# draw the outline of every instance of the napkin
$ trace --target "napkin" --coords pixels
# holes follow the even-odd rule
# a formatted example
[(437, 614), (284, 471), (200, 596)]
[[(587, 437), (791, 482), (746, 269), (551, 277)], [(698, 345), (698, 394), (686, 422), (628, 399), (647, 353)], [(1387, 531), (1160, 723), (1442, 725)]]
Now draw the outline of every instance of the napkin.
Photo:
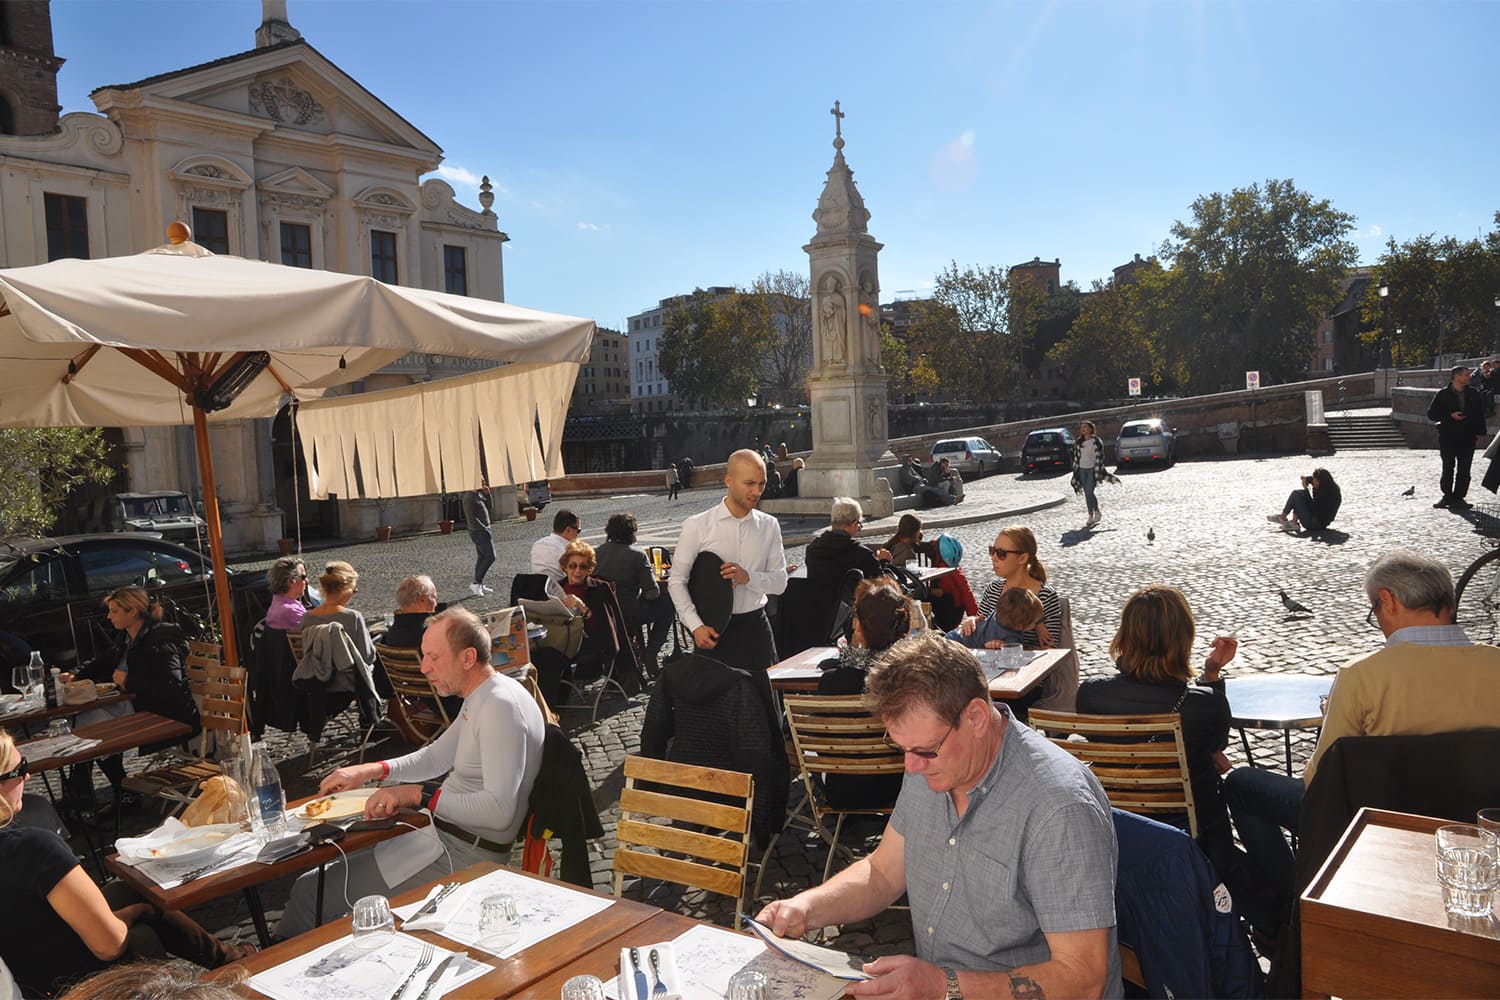
[[(637, 946), (640, 957), (642, 970), (646, 973), (649, 998), (657, 981), (655, 971), (652, 967), (649, 956), (652, 949), (657, 951), (663, 980), (671, 994), (680, 996), (683, 992), (678, 974), (672, 942), (658, 944)], [(627, 947), (620, 950), (619, 974), (615, 986), (616, 1000), (637, 1000), (630, 954), (631, 949)]]
[(442, 890), (441, 884), (432, 888), (422, 901), (393, 909), (393, 913), (403, 920), (402, 931), (419, 930), (442, 931), (464, 908), (470, 894), (471, 884), (461, 885), (440, 903), (435, 911), (416, 919), (410, 918)]

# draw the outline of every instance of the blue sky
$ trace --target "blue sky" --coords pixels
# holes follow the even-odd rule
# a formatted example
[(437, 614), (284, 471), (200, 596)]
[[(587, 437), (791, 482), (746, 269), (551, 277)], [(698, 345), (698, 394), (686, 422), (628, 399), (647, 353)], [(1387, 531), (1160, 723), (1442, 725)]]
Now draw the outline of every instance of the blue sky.
[[(1152, 254), (1199, 195), (1283, 177), (1356, 217), (1363, 260), (1374, 261), (1388, 237), (1487, 233), (1500, 203), (1500, 131), (1493, 122), (1500, 2), (1135, 2), (774, 2), (770, 0), (481, 2), (288, 0), (288, 17), (310, 43), (440, 144), (458, 196), (476, 208), (478, 176), (491, 176), (506, 247), (506, 297), (516, 304), (592, 317), (605, 326), (695, 286), (747, 283), (768, 269), (806, 270), (812, 212), (833, 156), (831, 102), (842, 101), (847, 158), (872, 216), (869, 229), (881, 243), (882, 301), (921, 293), (946, 263), (992, 265), (1060, 257), (1063, 277), (1085, 287), (1137, 253)], [(88, 91), (250, 49), (262, 11), (258, 0), (175, 2), (53, 0), (61, 101), (66, 111), (93, 110)]]

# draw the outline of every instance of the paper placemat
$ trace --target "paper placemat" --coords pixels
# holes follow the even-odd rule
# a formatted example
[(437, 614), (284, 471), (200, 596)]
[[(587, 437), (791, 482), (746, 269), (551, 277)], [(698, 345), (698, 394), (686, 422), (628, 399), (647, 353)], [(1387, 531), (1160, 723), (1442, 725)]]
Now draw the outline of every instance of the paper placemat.
[[(639, 947), (644, 960), (655, 946), (665, 958), (670, 953), (671, 967), (664, 967), (665, 979), (682, 1000), (720, 1000), (727, 995), (730, 977), (742, 969), (752, 969), (765, 975), (769, 984), (768, 996), (775, 998), (797, 998), (801, 1000), (837, 1000), (844, 995), (847, 982), (823, 974), (771, 950), (758, 937), (734, 933), (720, 927), (704, 924), (693, 928), (669, 942)], [(635, 1000), (633, 987), (622, 992), (617, 978), (605, 983), (606, 995), (612, 1000)]]
[[(249, 986), (277, 1000), (390, 1000), (392, 993), (414, 970), (426, 943), (409, 935), (394, 933), (380, 936), (369, 945), (346, 936), (262, 972), (248, 979)], [(444, 975), (428, 999), (447, 995), (462, 996), (461, 987), (491, 971), (491, 966), (436, 946), (429, 964), (421, 970), (402, 994), (403, 998), (416, 997), (439, 964), (452, 953), (461, 956), (442, 971)]]
[[(512, 871), (500, 869), (461, 886), (441, 903), (435, 913), (406, 925), (412, 930), (431, 930), (459, 943), (507, 958), (593, 916), (612, 905), (613, 901), (554, 882), (530, 878)], [(478, 930), (481, 905), (486, 896), (504, 892), (515, 899), (518, 912), (519, 935), (508, 939), (501, 945), (484, 939)], [(393, 912), (404, 921), (421, 908), (422, 902), (396, 908)]]

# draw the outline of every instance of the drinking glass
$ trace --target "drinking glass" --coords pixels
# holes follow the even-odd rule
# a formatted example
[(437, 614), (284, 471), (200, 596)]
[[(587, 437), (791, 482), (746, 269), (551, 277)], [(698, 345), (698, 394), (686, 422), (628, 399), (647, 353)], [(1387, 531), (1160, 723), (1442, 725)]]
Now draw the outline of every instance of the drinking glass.
[[(1477, 824), (1481, 829), (1491, 832), (1500, 842), (1500, 807), (1480, 809), (1476, 815)], [(1500, 861), (1499, 856), (1496, 861)]]
[(561, 1000), (606, 1000), (603, 983), (599, 978), (591, 975), (584, 975), (571, 978), (564, 985), (561, 992)]
[(1020, 645), (1010, 644), (1003, 647), (1000, 652), (1000, 661), (1003, 668), (1007, 670), (1019, 670), (1022, 664), (1023, 654), (1023, 649)]
[(1500, 884), (1500, 868), (1496, 861), (1496, 836), (1489, 831), (1466, 823), (1440, 826), (1436, 833), (1436, 858), (1438, 878), (1443, 890), (1445, 908), (1450, 913), (1462, 916), (1483, 917), (1490, 915), (1492, 907), (1492, 895)]
[(49, 723), (47, 731), (47, 737), (65, 737), (71, 734), (71, 724), (67, 718), (54, 718)]
[(355, 903), (352, 919), (352, 936), (355, 942), (363, 946), (374, 947), (383, 944), (387, 936), (394, 931), (394, 919), (387, 897), (380, 895), (370, 895), (360, 899)]
[(729, 981), (727, 1000), (769, 1000), (769, 984), (766, 976), (759, 971), (743, 969), (734, 974)]
[(498, 893), (485, 897), (481, 903), (479, 925), (482, 948), (498, 952), (516, 941), (520, 935), (519, 911), (515, 897), (507, 893)]

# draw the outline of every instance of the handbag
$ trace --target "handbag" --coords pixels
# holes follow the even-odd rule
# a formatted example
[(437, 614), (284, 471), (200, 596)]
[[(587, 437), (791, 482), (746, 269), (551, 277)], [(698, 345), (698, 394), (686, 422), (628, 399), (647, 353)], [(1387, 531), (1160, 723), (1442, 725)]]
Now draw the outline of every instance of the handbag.
[(543, 625), (547, 630), (546, 635), (534, 642), (535, 648), (554, 650), (570, 660), (580, 652), (584, 641), (584, 618), (580, 615), (541, 614), (528, 612), (528, 620)]

